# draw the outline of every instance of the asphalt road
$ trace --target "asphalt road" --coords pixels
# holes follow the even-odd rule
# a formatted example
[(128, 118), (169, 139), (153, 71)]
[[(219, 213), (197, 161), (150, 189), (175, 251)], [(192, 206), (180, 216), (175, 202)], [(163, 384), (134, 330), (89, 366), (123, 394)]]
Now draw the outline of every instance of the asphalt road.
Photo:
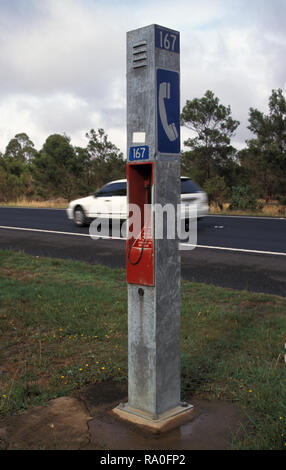
[[(221, 286), (286, 296), (286, 219), (209, 216), (198, 223), (198, 234), (197, 247), (192, 250), (181, 250), (181, 272), (184, 279)], [(111, 267), (125, 267), (125, 241), (104, 239), (98, 240), (92, 240), (89, 236), (89, 228), (76, 228), (72, 221), (68, 220), (64, 210), (39, 209), (7, 208), (0, 207), (0, 249), (20, 250), (33, 255), (54, 257), (86, 261), (93, 264), (98, 263), (107, 265)]]

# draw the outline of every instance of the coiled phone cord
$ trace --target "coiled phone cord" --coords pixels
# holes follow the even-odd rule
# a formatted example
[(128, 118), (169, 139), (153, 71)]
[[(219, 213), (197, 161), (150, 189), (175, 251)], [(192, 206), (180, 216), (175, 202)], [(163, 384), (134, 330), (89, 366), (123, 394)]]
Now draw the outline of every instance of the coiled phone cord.
[[(134, 266), (138, 264), (141, 260), (143, 255), (145, 245), (147, 240), (146, 239), (146, 233), (148, 232), (149, 224), (149, 218), (151, 222), (151, 213), (150, 215), (150, 219), (149, 217), (147, 218), (146, 231), (144, 230), (144, 235), (143, 242), (141, 248), (140, 254), (138, 258), (135, 262), (132, 262), (130, 258), (131, 251), (134, 246), (135, 242), (139, 239), (134, 238), (133, 242), (131, 243), (128, 251), (128, 255), (127, 255), (129, 263)], [(145, 199), (146, 197), (146, 204), (148, 204), (148, 189), (150, 189), (150, 185), (147, 189)], [(142, 232), (143, 228), (144, 229), (144, 225), (142, 230), (141, 228), (140, 236)]]

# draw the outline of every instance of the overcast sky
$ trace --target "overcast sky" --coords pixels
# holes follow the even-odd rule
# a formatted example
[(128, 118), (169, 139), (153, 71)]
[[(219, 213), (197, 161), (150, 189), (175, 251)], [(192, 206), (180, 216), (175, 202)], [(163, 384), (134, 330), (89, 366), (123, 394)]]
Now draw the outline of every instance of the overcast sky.
[[(56, 133), (69, 135), (72, 145), (87, 145), (85, 134), (89, 129), (103, 127), (112, 142), (126, 155), (126, 32), (144, 26), (154, 23), (180, 31), (181, 35), (181, 109), (188, 99), (202, 97), (207, 89), (211, 89), (224, 105), (230, 105), (233, 117), (241, 122), (232, 143), (236, 148), (242, 148), (250, 134), (247, 128), (249, 107), (253, 107), (268, 112), (268, 99), (273, 89), (281, 88), (286, 91), (286, 30), (285, 26), (286, 0), (68, 0), (0, 0), (0, 151), (4, 152), (6, 145), (16, 133), (26, 132), (34, 143), (36, 148), (40, 149), (49, 135)], [(190, 131), (182, 127), (182, 141), (190, 135)]]

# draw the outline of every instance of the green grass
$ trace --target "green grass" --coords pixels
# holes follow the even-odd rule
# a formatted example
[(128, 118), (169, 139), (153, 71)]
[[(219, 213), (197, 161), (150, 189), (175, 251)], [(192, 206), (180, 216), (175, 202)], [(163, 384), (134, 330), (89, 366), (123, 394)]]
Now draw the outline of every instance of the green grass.
[[(68, 394), (84, 385), (106, 380), (127, 381), (127, 291), (124, 270), (113, 270), (106, 267), (54, 259), (32, 257), (19, 253), (0, 251), (0, 413), (4, 417), (32, 406), (45, 403), (52, 398)], [(284, 361), (286, 334), (286, 298), (221, 288), (182, 281), (182, 322), (181, 341), (182, 363), (182, 398), (194, 397), (209, 400), (217, 399), (235, 403), (245, 416), (239, 437), (234, 436), (232, 447), (236, 449), (286, 449), (286, 365)]]

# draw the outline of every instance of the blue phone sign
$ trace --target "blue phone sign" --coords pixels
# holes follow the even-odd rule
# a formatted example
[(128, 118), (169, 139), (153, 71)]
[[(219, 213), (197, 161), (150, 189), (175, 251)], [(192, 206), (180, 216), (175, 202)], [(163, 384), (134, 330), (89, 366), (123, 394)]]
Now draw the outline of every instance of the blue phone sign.
[(157, 105), (158, 127), (158, 151), (162, 153), (167, 153), (176, 154), (180, 153), (180, 98), (179, 73), (163, 69), (157, 69)]

